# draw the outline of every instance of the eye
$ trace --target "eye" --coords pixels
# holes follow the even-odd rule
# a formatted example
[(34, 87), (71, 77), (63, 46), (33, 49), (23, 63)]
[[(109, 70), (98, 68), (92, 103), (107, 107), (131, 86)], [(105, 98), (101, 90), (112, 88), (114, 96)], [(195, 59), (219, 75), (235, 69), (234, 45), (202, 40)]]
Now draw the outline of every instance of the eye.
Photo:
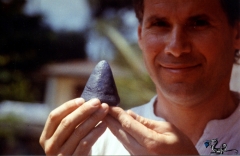
[(198, 29), (204, 28), (210, 25), (208, 21), (207, 20), (199, 19), (197, 20), (195, 20), (191, 22), (190, 26), (195, 29), (197, 29), (200, 28)]
[(198, 20), (196, 21), (195, 21), (194, 25), (197, 26), (201, 26), (199, 27), (204, 26), (205, 26), (209, 25), (208, 21), (204, 20)]
[(161, 27), (168, 27), (171, 25), (165, 21), (159, 20), (157, 21), (152, 22), (153, 27), (154, 26)]

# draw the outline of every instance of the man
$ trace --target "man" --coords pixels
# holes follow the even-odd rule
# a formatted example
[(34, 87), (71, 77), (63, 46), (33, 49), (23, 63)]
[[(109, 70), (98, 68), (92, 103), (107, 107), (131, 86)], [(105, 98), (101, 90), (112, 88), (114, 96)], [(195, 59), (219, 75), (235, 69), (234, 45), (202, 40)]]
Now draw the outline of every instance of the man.
[[(96, 154), (107, 155), (123, 155), (127, 154), (136, 155), (156, 155), (179, 154), (183, 155), (190, 154), (194, 155), (201, 154), (236, 154), (240, 149), (240, 134), (239, 130), (240, 120), (240, 112), (239, 99), (229, 88), (230, 76), (235, 54), (240, 48), (240, 24), (238, 17), (233, 17), (226, 6), (231, 5), (228, 0), (146, 0), (142, 1), (138, 0), (136, 10), (140, 23), (138, 29), (139, 46), (142, 50), (145, 63), (151, 77), (156, 87), (157, 95), (149, 103), (126, 112), (118, 107), (110, 107), (106, 104), (101, 104), (98, 99), (93, 99), (87, 102), (80, 98), (67, 102), (51, 112), (40, 139), (41, 144), (47, 154), (76, 155)], [(239, 8), (239, 1), (235, 0), (234, 7)], [(100, 121), (104, 121), (98, 126), (94, 126)]]

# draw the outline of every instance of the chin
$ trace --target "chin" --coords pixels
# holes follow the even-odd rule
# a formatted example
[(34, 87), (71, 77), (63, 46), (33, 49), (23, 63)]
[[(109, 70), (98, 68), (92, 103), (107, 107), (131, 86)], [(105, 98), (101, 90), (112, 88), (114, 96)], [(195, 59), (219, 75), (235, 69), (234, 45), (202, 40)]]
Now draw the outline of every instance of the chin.
[(166, 98), (172, 101), (172, 102), (187, 105), (192, 105), (194, 102), (195, 104), (198, 98), (199, 101), (199, 97), (202, 97), (203, 95), (201, 89), (204, 86), (200, 87), (199, 86), (199, 85), (196, 86), (187, 84), (179, 83), (178, 84), (170, 85), (165, 85), (161, 86), (160, 91), (163, 95)]

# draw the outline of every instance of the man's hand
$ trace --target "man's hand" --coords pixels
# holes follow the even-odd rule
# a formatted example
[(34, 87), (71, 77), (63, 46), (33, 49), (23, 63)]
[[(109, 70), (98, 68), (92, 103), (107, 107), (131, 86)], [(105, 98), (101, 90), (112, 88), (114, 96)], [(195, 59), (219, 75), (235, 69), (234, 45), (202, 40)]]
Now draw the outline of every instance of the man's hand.
[(133, 155), (184, 155), (189, 154), (194, 155), (198, 155), (198, 153), (190, 139), (174, 126), (167, 122), (155, 121), (147, 119), (135, 114), (131, 111), (126, 112), (118, 107), (113, 107), (109, 109), (109, 115), (104, 120), (107, 124), (109, 128), (112, 132), (122, 143), (129, 152)]
[(106, 124), (102, 123), (97, 126), (96, 125), (107, 115), (109, 107), (107, 104), (102, 104), (98, 99), (94, 99), (84, 103), (84, 99), (79, 98), (67, 102), (57, 108), (51, 112), (46, 122), (44, 129), (40, 138), (40, 143), (44, 150), (47, 155), (85, 155), (89, 154), (92, 146), (98, 138), (106, 129)]

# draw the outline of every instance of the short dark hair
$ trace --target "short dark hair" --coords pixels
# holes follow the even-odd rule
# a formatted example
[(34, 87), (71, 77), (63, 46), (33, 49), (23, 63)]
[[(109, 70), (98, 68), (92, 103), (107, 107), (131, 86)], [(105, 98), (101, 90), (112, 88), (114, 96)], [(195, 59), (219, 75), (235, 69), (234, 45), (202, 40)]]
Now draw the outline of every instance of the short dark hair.
[[(228, 19), (229, 24), (232, 26), (234, 26), (235, 23), (240, 21), (240, 0), (219, 0), (224, 11)], [(136, 16), (140, 24), (141, 22), (142, 24), (144, 9), (144, 0), (132, 0), (134, 9), (135, 11)], [(240, 60), (240, 53), (238, 49), (235, 54), (235, 56), (236, 60)]]
[(140, 23), (141, 23), (143, 19), (144, 6), (143, 2), (144, 4), (144, 0), (132, 0), (135, 13), (137, 18), (139, 22)]
[[(219, 0), (223, 9), (226, 14), (230, 25), (234, 25), (236, 21), (239, 21), (240, 19), (240, 0)], [(144, 5), (144, 0), (132, 0), (133, 2), (134, 9), (137, 17), (140, 23), (141, 23), (143, 19)]]

